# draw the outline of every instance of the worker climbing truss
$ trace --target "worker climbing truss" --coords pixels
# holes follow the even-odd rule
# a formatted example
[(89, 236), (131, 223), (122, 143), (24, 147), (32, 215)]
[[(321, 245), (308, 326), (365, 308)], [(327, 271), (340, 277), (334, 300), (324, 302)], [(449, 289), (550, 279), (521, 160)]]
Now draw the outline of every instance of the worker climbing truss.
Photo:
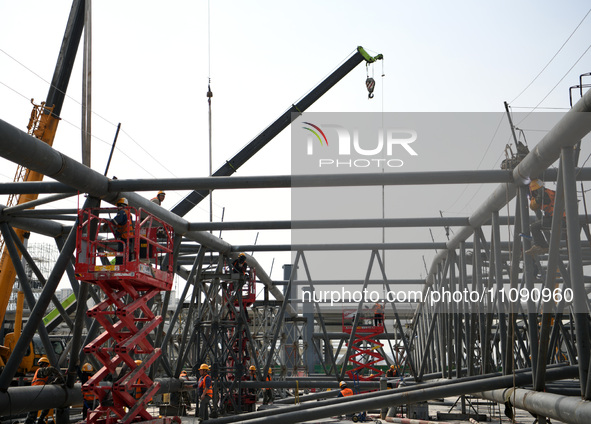
[[(142, 210), (128, 207), (124, 211), (130, 219), (135, 220), (130, 238), (115, 238), (116, 229), (112, 219), (104, 218), (104, 214), (117, 213), (117, 209), (84, 209), (79, 212), (76, 263), (76, 275), (79, 280), (97, 285), (104, 293), (105, 299), (89, 310), (86, 315), (97, 320), (105, 331), (83, 349), (85, 353), (93, 355), (103, 366), (84, 385), (83, 390), (92, 391), (99, 404), (94, 410), (88, 412), (87, 423), (102, 424), (155, 421), (145, 408), (160, 387), (148, 375), (148, 370), (161, 353), (160, 348), (156, 348), (151, 344), (149, 334), (162, 322), (162, 317), (154, 314), (150, 308), (150, 301), (161, 291), (170, 291), (172, 284), (173, 272), (168, 257), (172, 252), (173, 231), (169, 225)], [(111, 385), (100, 384), (110, 376), (113, 380)], [(114, 265), (108, 261), (113, 256)]]

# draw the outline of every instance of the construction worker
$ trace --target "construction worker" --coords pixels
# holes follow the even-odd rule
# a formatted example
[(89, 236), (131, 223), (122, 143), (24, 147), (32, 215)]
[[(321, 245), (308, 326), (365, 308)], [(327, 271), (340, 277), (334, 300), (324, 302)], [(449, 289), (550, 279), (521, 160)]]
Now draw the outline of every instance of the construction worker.
[[(398, 374), (398, 369), (395, 365), (391, 365), (389, 369), (387, 370), (386, 374), (386, 378), (393, 378), (398, 377), (399, 373)], [(397, 383), (393, 381), (388, 381), (387, 384), (387, 388), (393, 388), (397, 387)]]
[(200, 378), (197, 385), (198, 390), (199, 406), (198, 411), (196, 411), (196, 416), (198, 416), (199, 421), (206, 420), (208, 419), (208, 412), (209, 404), (213, 396), (213, 391), (212, 380), (208, 373), (210, 369), (208, 365), (204, 363), (200, 366), (199, 370)]
[(339, 387), (341, 390), (338, 396), (336, 397), (346, 397), (351, 396), (354, 394), (352, 389), (348, 388), (346, 383), (345, 381), (341, 381), (339, 384)]
[[(135, 396), (136, 400), (138, 400), (142, 397), (145, 392), (145, 388), (140, 386), (141, 382), (141, 380), (140, 379), (136, 380)], [(138, 367), (142, 365), (142, 361), (140, 360), (134, 360), (135, 363)]]
[[(83, 393), (83, 418), (87, 418), (87, 411), (90, 409), (94, 409), (94, 405), (96, 398), (92, 390), (85, 390), (84, 385), (82, 389)], [(85, 363), (81, 369), (81, 380), (82, 384), (86, 383), (94, 374), (94, 370), (93, 366), (89, 363)]]
[(161, 206), (163, 201), (164, 201), (166, 195), (164, 191), (160, 190), (155, 197), (151, 199), (151, 202), (155, 203), (160, 206)]
[(232, 273), (237, 273), (242, 275), (246, 274), (247, 271), (246, 256), (244, 253), (240, 253), (237, 259), (233, 262), (232, 269)]
[[(181, 400), (182, 404), (187, 406), (186, 407), (187, 411), (190, 411), (194, 408), (191, 407), (191, 402), (189, 394), (187, 391), (181, 391)], [(179, 376), (179, 380), (183, 381), (183, 386), (188, 380), (188, 376), (187, 372), (183, 370), (181, 372)]]
[[(273, 403), (273, 389), (269, 387), (263, 390), (263, 405), (266, 405), (270, 403)], [(272, 376), (273, 372), (272, 368), (269, 368), (267, 374), (265, 378), (265, 381), (272, 381)]]
[(386, 377), (389, 378), (397, 377), (398, 375), (398, 371), (395, 365), (391, 365), (387, 372), (386, 373)]
[[(257, 381), (256, 367), (252, 364), (249, 368), (249, 374), (244, 376), (243, 379), (245, 381)], [(256, 396), (256, 388), (248, 388), (247, 391), (248, 395), (250, 395), (254, 397)]]
[[(35, 373), (31, 385), (33, 386), (46, 385), (55, 383), (60, 384), (64, 384), (63, 378), (59, 371), (55, 367), (51, 366), (47, 357), (44, 356), (39, 359), (38, 364), (39, 367)], [(34, 424), (37, 418), (36, 424), (44, 424), (45, 417), (49, 414), (49, 409), (42, 410), (38, 418), (37, 419), (38, 411), (30, 411), (27, 415), (25, 422), (25, 424)]]
[[(111, 221), (115, 226), (114, 236), (122, 242), (117, 243), (117, 252), (124, 252), (127, 244), (129, 251), (129, 260), (132, 260), (134, 239), (133, 232), (133, 221), (130, 212), (127, 208), (128, 202), (126, 198), (119, 198), (116, 203), (118, 210), (117, 214)], [(117, 256), (115, 263), (117, 265), (123, 265), (123, 256)]]
[(374, 313), (374, 326), (378, 326), (383, 325), (384, 313), (384, 309), (382, 305), (378, 303), (375, 303), (374, 307), (372, 308)]
[(554, 208), (555, 191), (545, 188), (544, 184), (541, 180), (537, 179), (531, 182), (529, 186), (530, 198), (530, 209), (537, 211), (539, 210), (543, 211), (543, 217), (530, 224), (530, 229), (533, 240), (533, 246), (525, 252), (533, 256), (546, 253), (548, 252), (548, 244), (543, 234), (542, 229), (551, 227), (552, 219)]

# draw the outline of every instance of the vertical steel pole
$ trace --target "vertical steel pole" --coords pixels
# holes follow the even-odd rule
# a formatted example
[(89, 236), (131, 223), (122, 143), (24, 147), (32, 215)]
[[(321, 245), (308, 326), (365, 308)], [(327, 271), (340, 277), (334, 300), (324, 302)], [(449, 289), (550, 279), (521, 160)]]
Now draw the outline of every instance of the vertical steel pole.
[(507, 351), (507, 329), (505, 307), (500, 291), (504, 289), (503, 280), (502, 258), (500, 229), (499, 214), (497, 210), (492, 213), (492, 231), (494, 267), (495, 273), (497, 308), (498, 317), (497, 321), (500, 327), (501, 360), (503, 371), (506, 369)]
[(574, 293), (574, 309), (576, 340), (576, 346), (578, 355), (579, 375), (582, 396), (585, 396), (590, 355), (589, 324), (589, 314), (586, 291), (584, 285), (584, 278), (580, 245), (580, 225), (578, 219), (578, 204), (576, 188), (574, 161), (574, 153), (572, 147), (562, 148), (561, 161), (563, 171), (567, 237), (569, 256), (569, 268), (572, 288)]
[[(558, 173), (557, 188), (554, 201), (554, 212), (552, 218), (548, 260), (544, 288), (548, 289), (553, 291), (556, 286), (557, 267), (559, 259), (559, 255), (564, 207), (563, 170), (562, 164), (560, 164)], [(545, 387), (545, 376), (546, 366), (548, 359), (548, 344), (549, 342), (553, 303), (548, 302), (544, 302), (541, 309), (542, 317), (541, 323), (537, 370), (536, 374), (538, 377), (535, 382), (534, 390), (539, 391), (543, 391)]]
[[(531, 299), (532, 296), (528, 296), (527, 307), (527, 313), (529, 349), (529, 353), (531, 357), (534, 385), (538, 375), (536, 374), (537, 366), (538, 342), (538, 331), (537, 310), (536, 306)], [(518, 193), (518, 201), (520, 204), (520, 219), (524, 234), (530, 235), (529, 225), (528, 198), (528, 186), (520, 186)], [(530, 240), (526, 237), (524, 241), (524, 262), (525, 286), (530, 295), (533, 291), (534, 286), (533, 281), (533, 258), (525, 252), (530, 246)]]

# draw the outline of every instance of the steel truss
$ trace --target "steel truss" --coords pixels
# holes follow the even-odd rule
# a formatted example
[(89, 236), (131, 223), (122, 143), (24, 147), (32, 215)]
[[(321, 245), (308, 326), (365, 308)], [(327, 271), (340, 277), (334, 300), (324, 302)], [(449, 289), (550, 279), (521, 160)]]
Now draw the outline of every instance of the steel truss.
[[(450, 386), (449, 390), (430, 390), (412, 399), (418, 400), (485, 389), (505, 388), (512, 384), (511, 373), (532, 367), (531, 383), (536, 391), (544, 390), (551, 378), (561, 378), (548, 364), (575, 363), (578, 396), (589, 401), (591, 394), (589, 379), (589, 330), (588, 279), (582, 270), (591, 258), (588, 247), (590, 231), (578, 215), (575, 180), (578, 176), (572, 147), (591, 130), (591, 120), (582, 113), (591, 111), (591, 94), (587, 94), (516, 168), (510, 183), (503, 183), (445, 246), (431, 266), (424, 292), (470, 290), (479, 293), (497, 292), (501, 288), (532, 291), (537, 288), (557, 288), (574, 291), (574, 302), (555, 301), (542, 307), (534, 301), (508, 302), (497, 295), (485, 299), (472, 309), (460, 304), (420, 303), (412, 319), (399, 315), (396, 303), (386, 310), (386, 316), (395, 321), (396, 346), (404, 346), (406, 370), (417, 381), (424, 381), (436, 374), (453, 379), (501, 370), (506, 376), (499, 380), (489, 378), (480, 386)], [(165, 337), (155, 330), (151, 336), (162, 349), (167, 349), (178, 317), (185, 316), (180, 332), (177, 357), (159, 358), (143, 376), (162, 372), (172, 376), (185, 366), (211, 361), (217, 374), (233, 391), (218, 388), (221, 397), (240, 392), (240, 365), (249, 357), (261, 371), (269, 366), (290, 368), (279, 354), (283, 336), (305, 340), (295, 346), (298, 366), (309, 366), (307, 359), (317, 333), (318, 351), (323, 352), (324, 366), (335, 379), (344, 375), (345, 366), (338, 369), (337, 358), (347, 339), (331, 334), (325, 322), (328, 317), (314, 304), (313, 310), (292, 333), (286, 331), (285, 322), (294, 315), (290, 308), (289, 296), (295, 275), (290, 276), (284, 296), (275, 296), (278, 304), (262, 313), (267, 324), (252, 328), (244, 310), (228, 314), (239, 296), (224, 296), (224, 284), (231, 280), (223, 272), (224, 262), (239, 249), (209, 234), (191, 230), (188, 222), (131, 192), (116, 193), (110, 189), (108, 179), (0, 121), (0, 151), (5, 157), (56, 178), (59, 182), (112, 201), (122, 194), (136, 207), (142, 207), (173, 226), (179, 235), (175, 247), (181, 249), (181, 237), (199, 243), (200, 249), (187, 280), (186, 291), (193, 289), (187, 311), (180, 302)], [(2, 232), (9, 248), (21, 249), (17, 242), (11, 242), (10, 224), (16, 228), (32, 229), (55, 237), (68, 234), (61, 253), (40, 297), (33, 305), (30, 317), (0, 379), (0, 389), (7, 389), (64, 273), (71, 269), (70, 260), (75, 247), (75, 232), (44, 218), (3, 215)], [(528, 179), (538, 176), (559, 158), (555, 219), (547, 230), (550, 248), (548, 254), (534, 258), (522, 253), (530, 247), (526, 184)], [(383, 248), (426, 248), (409, 243), (402, 245), (365, 245), (372, 253), (368, 270), (379, 266), (384, 285), (387, 281), (379, 251)], [(215, 268), (203, 269), (205, 249), (220, 252)], [(305, 262), (306, 246), (299, 246), (295, 262), (304, 265), (308, 285), (313, 283)], [(359, 398), (359, 403), (348, 404), (349, 409), (383, 406), (382, 402), (365, 402)], [(85, 320), (74, 320), (74, 334), (80, 340)], [(336, 407), (304, 416), (310, 419), (334, 413)], [(541, 417), (551, 415), (550, 411), (523, 404)], [(515, 196), (517, 200), (504, 218), (499, 214)], [(71, 348), (75, 355), (80, 355), (82, 341), (75, 341)], [(84, 284), (76, 290), (79, 299), (86, 299)], [(229, 378), (230, 363), (237, 372), (232, 382)], [(152, 309), (138, 297), (145, 306), (141, 313), (148, 315)], [(85, 207), (96, 206), (94, 197), (89, 197)], [(79, 357), (69, 363), (72, 376)], [(235, 410), (241, 410), (240, 400), (234, 400)], [(168, 255), (172, 265), (178, 251)], [(587, 240), (582, 241), (579, 235), (582, 227)], [(282, 422), (296, 422), (302, 415)], [(265, 278), (257, 266), (260, 282)], [(84, 311), (87, 302), (81, 302), (79, 308)], [(561, 413), (573, 408), (565, 404)], [(333, 341), (341, 346), (335, 352)], [(340, 246), (357, 249), (364, 246)], [(277, 289), (270, 282), (269, 291)], [(484, 227), (489, 221), (490, 233)], [(401, 401), (393, 396), (391, 402)]]

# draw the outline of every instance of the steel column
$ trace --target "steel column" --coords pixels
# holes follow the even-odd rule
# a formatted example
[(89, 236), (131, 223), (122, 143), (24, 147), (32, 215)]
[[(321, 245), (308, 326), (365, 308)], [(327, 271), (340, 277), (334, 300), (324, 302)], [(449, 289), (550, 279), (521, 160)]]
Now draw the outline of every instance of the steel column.
[(580, 227), (577, 219), (578, 209), (578, 203), (574, 175), (574, 153), (572, 148), (564, 147), (562, 151), (561, 160), (564, 182), (564, 193), (567, 234), (567, 241), (569, 249), (569, 269), (572, 287), (574, 294), (574, 310), (577, 354), (580, 374), (581, 394), (585, 397), (590, 354), (589, 325), (589, 313), (587, 295), (584, 286), (582, 262), (580, 249), (578, 247), (580, 243)]

